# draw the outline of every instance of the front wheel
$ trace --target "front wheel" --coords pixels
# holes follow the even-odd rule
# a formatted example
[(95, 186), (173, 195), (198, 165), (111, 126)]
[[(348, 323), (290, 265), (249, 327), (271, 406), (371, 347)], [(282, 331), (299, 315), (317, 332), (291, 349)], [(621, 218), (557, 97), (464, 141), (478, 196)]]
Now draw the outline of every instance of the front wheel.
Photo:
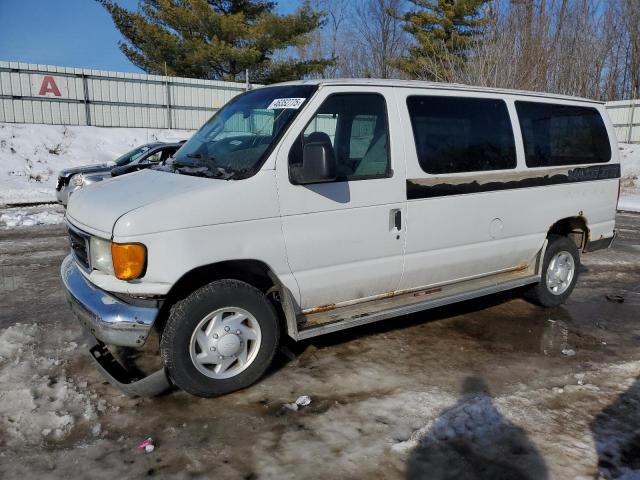
[(558, 235), (549, 235), (548, 243), (543, 262), (540, 282), (528, 290), (525, 295), (529, 300), (546, 307), (555, 307), (565, 302), (575, 287), (577, 280), (580, 261), (578, 249), (573, 241), (566, 237)]
[(161, 352), (170, 377), (177, 386), (194, 395), (208, 397), (224, 394), (249, 386), (260, 378), (271, 363), (276, 352), (280, 335), (278, 318), (273, 306), (262, 292), (247, 283), (235, 280), (219, 280), (211, 283), (197, 290), (173, 306), (161, 338)]

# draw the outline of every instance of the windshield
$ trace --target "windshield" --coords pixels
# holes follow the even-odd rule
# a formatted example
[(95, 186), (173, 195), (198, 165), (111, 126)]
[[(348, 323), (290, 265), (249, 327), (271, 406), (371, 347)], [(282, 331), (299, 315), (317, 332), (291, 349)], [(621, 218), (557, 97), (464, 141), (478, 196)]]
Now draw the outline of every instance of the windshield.
[(141, 157), (145, 153), (151, 149), (151, 147), (145, 145), (137, 148), (131, 151), (126, 153), (117, 159), (116, 158), (115, 162), (117, 166), (123, 166), (128, 164)]
[(239, 95), (226, 105), (199, 129), (189, 141), (184, 144), (180, 150), (159, 169), (173, 171), (177, 173), (227, 179), (240, 179), (253, 175), (261, 166), (272, 147), (296, 115), (303, 104), (313, 93), (317, 87), (308, 85), (296, 85), (261, 88)]

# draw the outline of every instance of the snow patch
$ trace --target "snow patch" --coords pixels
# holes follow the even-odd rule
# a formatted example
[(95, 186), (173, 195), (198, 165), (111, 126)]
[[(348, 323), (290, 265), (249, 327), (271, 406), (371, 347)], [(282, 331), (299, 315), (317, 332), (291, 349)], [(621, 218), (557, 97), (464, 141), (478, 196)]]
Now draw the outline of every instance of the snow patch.
[(93, 420), (98, 415), (86, 391), (66, 376), (64, 368), (57, 368), (54, 373), (52, 367), (60, 365), (60, 360), (37, 354), (37, 338), (45, 334), (38, 325), (18, 323), (0, 331), (0, 445), (5, 444), (9, 446), (28, 445), (37, 445), (46, 440), (61, 440), (67, 436), (80, 419)]
[(24, 227), (38, 225), (48, 225), (59, 224), (64, 221), (64, 211), (62, 207), (54, 205), (43, 206), (24, 208), (13, 208), (7, 209), (4, 213), (0, 214), (0, 226), (4, 226), (5, 228)]
[(621, 182), (621, 192), (618, 204), (618, 210), (640, 212), (640, 144), (620, 144)]
[(111, 161), (137, 146), (154, 141), (177, 141), (189, 138), (193, 132), (184, 130), (126, 128), (0, 123), (0, 203), (25, 203), (47, 201), (55, 201), (55, 186), (58, 172), (63, 169), (83, 165)]

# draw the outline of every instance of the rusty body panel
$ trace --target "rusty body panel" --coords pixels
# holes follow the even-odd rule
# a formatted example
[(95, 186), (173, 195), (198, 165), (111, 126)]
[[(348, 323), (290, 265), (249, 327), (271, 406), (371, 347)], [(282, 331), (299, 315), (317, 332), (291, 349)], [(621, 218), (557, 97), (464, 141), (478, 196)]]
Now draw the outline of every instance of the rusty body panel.
[(512, 270), (468, 280), (430, 288), (399, 292), (388, 292), (372, 300), (346, 305), (342, 304), (332, 309), (313, 313), (301, 314), (298, 318), (299, 330), (295, 339), (299, 340), (393, 317), (465, 300), (472, 298), (537, 282), (540, 277), (537, 266), (541, 262), (537, 259), (524, 269)]
[(324, 312), (332, 310), (336, 308), (336, 304), (327, 304), (329, 305), (324, 305), (305, 310), (305, 313), (311, 314)]
[[(414, 297), (420, 297), (442, 293), (443, 289), (459, 282), (448, 282), (441, 285), (428, 287), (422, 286), (415, 288), (400, 289), (383, 293), (372, 297), (358, 299), (337, 304), (334, 303), (306, 309), (301, 312), (301, 316), (311, 316), (316, 314), (328, 312), (348, 307), (364, 304), (369, 304), (410, 294)], [(505, 274), (516, 274), (527, 270), (536, 269), (536, 264), (538, 256), (531, 262), (525, 262), (503, 272), (498, 272), (498, 275)]]

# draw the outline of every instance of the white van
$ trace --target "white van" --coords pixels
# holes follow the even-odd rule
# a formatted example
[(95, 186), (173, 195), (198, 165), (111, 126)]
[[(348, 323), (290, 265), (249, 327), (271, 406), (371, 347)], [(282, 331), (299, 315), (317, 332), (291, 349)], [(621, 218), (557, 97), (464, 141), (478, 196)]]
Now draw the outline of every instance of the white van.
[[(581, 253), (608, 247), (613, 239), (620, 170), (615, 133), (600, 102), (555, 95), (407, 81), (352, 80), (290, 82), (257, 89), (238, 96), (213, 116), (165, 165), (92, 185), (73, 196), (66, 211), (72, 250), (60, 268), (73, 310), (98, 341), (91, 354), (112, 381), (131, 394), (151, 395), (166, 387), (169, 381), (195, 395), (214, 396), (248, 386), (260, 378), (272, 361), (282, 335), (298, 340), (523, 286), (527, 297), (547, 308), (564, 302), (576, 284)], [(107, 345), (142, 348), (153, 328), (158, 332), (164, 368), (142, 379), (129, 375), (110, 355)]]

